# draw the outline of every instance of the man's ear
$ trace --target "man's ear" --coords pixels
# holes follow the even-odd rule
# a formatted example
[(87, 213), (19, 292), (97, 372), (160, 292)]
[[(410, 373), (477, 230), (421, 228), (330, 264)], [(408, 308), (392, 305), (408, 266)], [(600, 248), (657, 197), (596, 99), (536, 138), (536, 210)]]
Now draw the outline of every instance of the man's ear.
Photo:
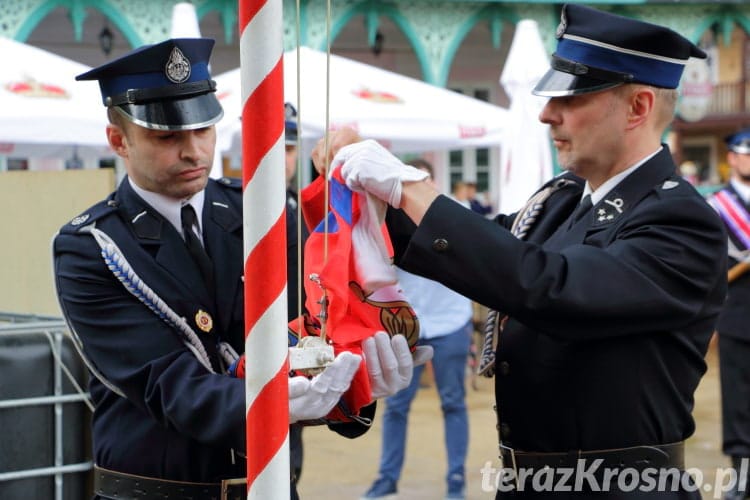
[(628, 119), (628, 129), (634, 128), (645, 122), (654, 111), (655, 102), (656, 98), (654, 90), (646, 86), (636, 86), (629, 97), (627, 121)]
[(124, 158), (128, 158), (127, 138), (124, 131), (120, 126), (112, 124), (107, 124), (106, 133), (109, 144), (113, 151), (119, 156)]

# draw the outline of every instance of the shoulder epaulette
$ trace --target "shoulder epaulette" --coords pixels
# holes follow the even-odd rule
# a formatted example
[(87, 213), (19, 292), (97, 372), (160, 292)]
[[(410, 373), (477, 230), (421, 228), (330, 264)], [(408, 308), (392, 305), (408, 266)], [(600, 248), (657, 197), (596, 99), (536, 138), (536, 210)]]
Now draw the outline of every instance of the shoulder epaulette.
[(661, 183), (656, 185), (655, 189), (660, 197), (668, 196), (683, 196), (687, 194), (693, 195), (694, 189), (692, 185), (680, 176), (674, 175)]
[(221, 186), (227, 187), (238, 190), (242, 190), (242, 179), (233, 177), (223, 177), (215, 180)]
[(60, 232), (71, 234), (79, 232), (83, 227), (87, 226), (104, 217), (116, 211), (118, 205), (116, 201), (110, 197), (110, 198), (101, 201), (84, 211), (80, 214), (73, 218), (61, 228)]
[(563, 179), (571, 181), (575, 184), (570, 184), (570, 186), (577, 185), (583, 188), (585, 184), (585, 180), (566, 170), (564, 170), (547, 181), (540, 189), (540, 190), (552, 185)]

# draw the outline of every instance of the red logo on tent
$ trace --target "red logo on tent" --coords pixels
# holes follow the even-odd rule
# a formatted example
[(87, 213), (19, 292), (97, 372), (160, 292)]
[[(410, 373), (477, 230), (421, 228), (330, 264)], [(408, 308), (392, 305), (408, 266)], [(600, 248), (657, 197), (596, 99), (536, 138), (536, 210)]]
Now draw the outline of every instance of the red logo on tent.
[(63, 88), (55, 85), (38, 82), (32, 79), (27, 79), (26, 81), (20, 82), (10, 82), (5, 85), (6, 90), (16, 94), (28, 97), (39, 97), (62, 98), (68, 99), (70, 96), (68, 92)]
[(352, 91), (353, 95), (366, 100), (383, 103), (402, 103), (403, 101), (401, 98), (393, 94), (386, 92), (371, 90), (365, 87), (363, 87), (358, 90)]
[(467, 138), (482, 137), (486, 135), (486, 131), (485, 127), (481, 126), (459, 126), (459, 138)]

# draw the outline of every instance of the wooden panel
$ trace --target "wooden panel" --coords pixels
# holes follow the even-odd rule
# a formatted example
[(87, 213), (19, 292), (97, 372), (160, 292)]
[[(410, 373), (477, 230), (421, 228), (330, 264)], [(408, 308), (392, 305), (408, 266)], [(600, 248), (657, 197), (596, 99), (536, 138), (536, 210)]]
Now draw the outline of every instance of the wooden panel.
[(54, 285), (52, 271), (51, 240), (62, 225), (107, 195), (114, 189), (115, 173), (113, 169), (46, 171), (41, 172), (13, 171), (0, 173), (0, 229), (3, 235), (0, 247), (0, 311), (10, 312), (60, 316)]

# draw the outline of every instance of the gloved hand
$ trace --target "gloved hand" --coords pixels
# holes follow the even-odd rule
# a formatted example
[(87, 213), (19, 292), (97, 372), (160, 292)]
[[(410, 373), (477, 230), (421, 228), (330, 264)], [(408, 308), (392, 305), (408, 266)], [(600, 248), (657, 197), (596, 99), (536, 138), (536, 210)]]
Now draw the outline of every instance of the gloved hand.
[(362, 358), (358, 355), (348, 352), (341, 352), (325, 370), (311, 379), (301, 376), (297, 376), (289, 378), (289, 422), (293, 423), (302, 420), (308, 420), (321, 418), (327, 415), (338, 402), (341, 396), (349, 387), (354, 375), (358, 368)]
[(404, 389), (411, 383), (414, 367), (425, 363), (432, 358), (433, 350), (431, 346), (418, 346), (413, 354), (410, 351), (406, 338), (402, 335), (395, 335), (389, 338), (387, 332), (377, 332), (375, 335), (364, 340), (362, 346), (370, 382), (372, 397), (374, 399), (391, 396)]
[(428, 174), (411, 166), (406, 165), (375, 141), (371, 139), (342, 147), (333, 159), (332, 170), (343, 164), (341, 175), (350, 189), (359, 192), (368, 192), (396, 208), (401, 208), (402, 183), (408, 181), (420, 181), (427, 178)]

